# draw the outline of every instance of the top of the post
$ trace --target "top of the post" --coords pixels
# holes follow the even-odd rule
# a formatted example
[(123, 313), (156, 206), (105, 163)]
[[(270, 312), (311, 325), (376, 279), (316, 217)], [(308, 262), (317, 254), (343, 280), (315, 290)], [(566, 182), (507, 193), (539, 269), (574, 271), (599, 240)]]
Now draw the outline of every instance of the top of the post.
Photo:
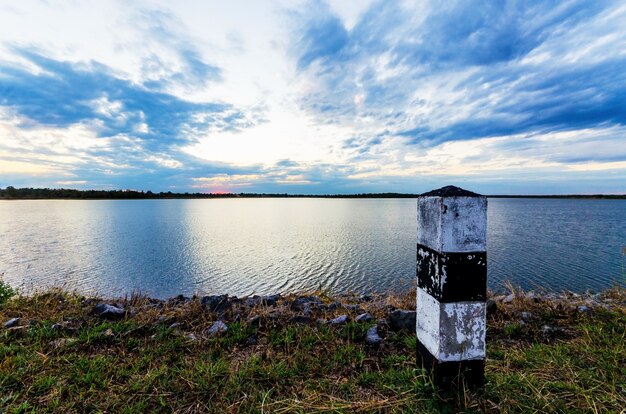
[(455, 186), (449, 185), (451, 186), (444, 186), (444, 187), (426, 192), (420, 195), (420, 197), (485, 197), (481, 195)]

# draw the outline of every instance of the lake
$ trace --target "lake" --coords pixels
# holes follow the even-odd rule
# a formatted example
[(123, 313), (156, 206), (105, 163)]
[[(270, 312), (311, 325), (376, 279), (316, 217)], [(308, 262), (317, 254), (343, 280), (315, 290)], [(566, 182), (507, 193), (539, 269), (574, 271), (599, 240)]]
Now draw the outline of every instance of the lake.
[[(180, 294), (224, 293), (241, 296), (253, 294), (282, 293), (322, 288), (335, 292), (358, 292), (396, 290), (411, 286), (415, 277), (416, 245), (416, 199), (261, 199), (152, 200), (34, 200), (0, 201), (0, 271), (5, 281), (26, 291), (54, 286), (89, 293), (120, 296), (137, 290), (160, 299)], [(488, 211), (488, 283), (491, 290), (502, 291), (504, 280), (528, 289), (597, 291), (625, 281), (623, 248), (626, 244), (626, 200), (510, 199), (490, 199)]]

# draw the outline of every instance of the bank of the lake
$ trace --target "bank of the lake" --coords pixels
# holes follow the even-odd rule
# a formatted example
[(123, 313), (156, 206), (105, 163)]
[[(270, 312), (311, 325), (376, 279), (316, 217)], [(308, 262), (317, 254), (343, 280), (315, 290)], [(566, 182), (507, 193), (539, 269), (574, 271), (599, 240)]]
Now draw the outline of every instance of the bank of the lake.
[(0, 312), (0, 380), (0, 412), (397, 412), (483, 411), (490, 412), (619, 412), (626, 404), (626, 290), (614, 288), (595, 295), (553, 294), (513, 291), (506, 295), (492, 296), (488, 304), (486, 386), (482, 392), (440, 395), (433, 390), (423, 372), (415, 366), (416, 340), (413, 331), (415, 313), (402, 311), (414, 309), (415, 294), (330, 296), (319, 292), (312, 294), (239, 298), (224, 296), (189, 297), (179, 296), (164, 301), (138, 296), (116, 299), (90, 298), (57, 290), (26, 296), (3, 297)]

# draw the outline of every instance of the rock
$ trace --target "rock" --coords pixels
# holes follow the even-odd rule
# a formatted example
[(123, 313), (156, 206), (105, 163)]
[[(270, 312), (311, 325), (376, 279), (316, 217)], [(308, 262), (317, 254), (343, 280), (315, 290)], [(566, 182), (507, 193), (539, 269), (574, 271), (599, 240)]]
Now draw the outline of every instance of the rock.
[(377, 326), (373, 326), (367, 330), (365, 339), (366, 343), (367, 343), (371, 345), (379, 345), (382, 341), (382, 339), (379, 335)]
[(13, 318), (11, 319), (10, 319), (6, 322), (3, 324), (4, 328), (8, 328), (7, 329), (15, 327), (18, 325), (21, 319), (19, 318)]
[(303, 312), (304, 316), (309, 317), (312, 313), (311, 304), (305, 304), (304, 308), (302, 312)]
[(345, 309), (358, 312), (362, 312), (362, 309), (358, 306), (360, 305), (352, 304), (348, 304), (344, 306), (345, 308)]
[(188, 333), (190, 334), (185, 335), (185, 338), (192, 342), (194, 342), (198, 340), (197, 336), (193, 333)]
[(317, 324), (321, 325), (326, 323), (326, 320), (322, 318), (318, 318), (316, 321)]
[(48, 346), (49, 345), (52, 349), (57, 349), (62, 347), (69, 346), (76, 342), (78, 340), (74, 338), (60, 338), (49, 342)]
[(498, 307), (496, 301), (492, 299), (488, 299), (486, 302), (486, 310), (488, 315), (492, 315), (497, 313)]
[(503, 299), (503, 303), (511, 303), (515, 299), (515, 295), (512, 293), (508, 295)]
[(105, 319), (116, 320), (124, 318), (126, 314), (126, 310), (122, 308), (109, 304), (98, 304), (93, 308), (92, 313), (100, 317)]
[(291, 305), (291, 309), (294, 310), (300, 311), (304, 310), (305, 306), (314, 304), (317, 305), (321, 305), (321, 301), (318, 297), (314, 296), (304, 296), (296, 298)]
[(51, 326), (50, 330), (54, 332), (62, 331), (63, 329), (63, 325), (59, 323), (56, 323)]
[(292, 318), (290, 320), (291, 323), (300, 324), (308, 324), (312, 322), (311, 318), (307, 316), (300, 315)]
[(529, 321), (527, 320), (531, 319), (532, 315), (530, 312), (521, 312), (521, 317), (522, 321)]
[(592, 313), (591, 312), (591, 309), (588, 307), (584, 305), (581, 305), (577, 307), (577, 311), (581, 313), (588, 314)]
[(341, 315), (329, 321), (328, 323), (332, 325), (340, 325), (345, 323), (349, 321), (349, 317), (346, 315)]
[(245, 299), (246, 306), (252, 307), (260, 305), (267, 306), (276, 306), (278, 299), (280, 299), (280, 295), (257, 296), (256, 295), (252, 297)]
[(259, 315), (254, 315), (247, 320), (248, 325), (253, 326), (259, 326), (261, 322), (261, 319)]
[(170, 327), (167, 328), (171, 329), (175, 329), (181, 327), (183, 324), (180, 322), (175, 322), (168, 326)]
[(181, 294), (181, 295), (176, 296), (168, 299), (167, 300), (166, 302), (168, 306), (175, 306), (183, 304), (188, 302), (192, 299)]
[(397, 309), (391, 312), (389, 316), (389, 324), (392, 330), (397, 331), (403, 330), (410, 331), (415, 331), (416, 327), (416, 311), (402, 310)]
[(363, 313), (359, 315), (355, 318), (356, 323), (357, 322), (368, 322), (372, 320), (373, 319), (370, 313)]
[(341, 307), (341, 303), (337, 302), (332, 302), (332, 303), (328, 305), (327, 309), (329, 310), (327, 311), (332, 311), (337, 309)]
[(373, 298), (369, 295), (363, 295), (359, 298), (359, 302), (369, 302), (373, 300)]
[(222, 312), (229, 308), (231, 304), (228, 300), (228, 295), (213, 295), (209, 296), (205, 296), (201, 298), (201, 305), (206, 308), (208, 308), (212, 312)]
[(228, 327), (225, 323), (220, 320), (218, 320), (207, 330), (207, 335), (210, 337), (218, 336), (228, 331)]

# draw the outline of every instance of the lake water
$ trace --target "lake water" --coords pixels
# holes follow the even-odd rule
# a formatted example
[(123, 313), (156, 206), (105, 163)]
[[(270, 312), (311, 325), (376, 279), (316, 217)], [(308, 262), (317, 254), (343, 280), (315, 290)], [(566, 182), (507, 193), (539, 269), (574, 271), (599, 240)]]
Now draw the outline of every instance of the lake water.
[[(182, 294), (205, 293), (226, 293), (238, 296), (322, 288), (337, 292), (382, 291), (410, 286), (415, 278), (416, 234), (416, 199), (214, 199), (210, 200), (106, 200), (84, 201), (48, 200), (0, 201), (0, 271), (5, 281), (26, 291), (54, 286), (107, 295), (120, 295), (136, 290), (161, 298)], [(552, 290), (599, 290), (625, 281), (623, 248), (626, 244), (626, 200), (489, 199), (488, 220), (488, 260), (489, 288), (502, 291), (503, 280), (528, 289), (539, 287)]]

